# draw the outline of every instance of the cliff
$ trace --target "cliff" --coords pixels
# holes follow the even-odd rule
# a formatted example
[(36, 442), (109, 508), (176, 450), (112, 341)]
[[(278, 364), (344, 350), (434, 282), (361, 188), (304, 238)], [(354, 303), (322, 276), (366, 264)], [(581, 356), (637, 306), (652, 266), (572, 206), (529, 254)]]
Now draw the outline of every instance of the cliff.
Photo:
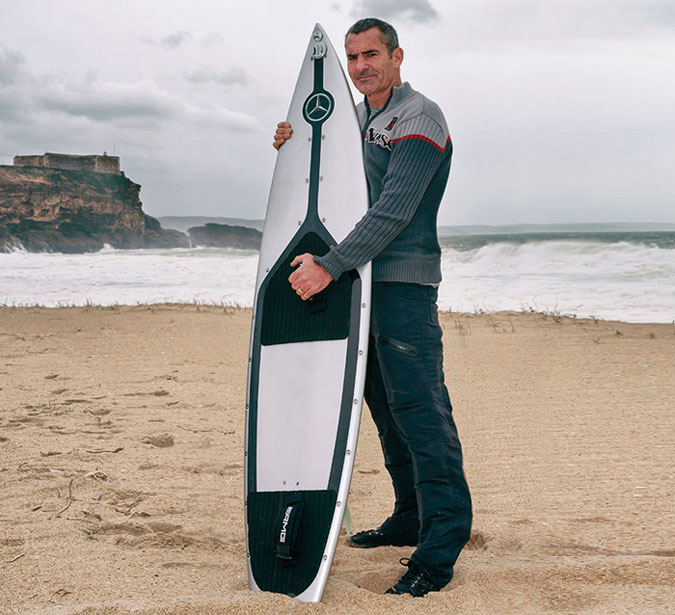
[(99, 250), (106, 243), (117, 248), (182, 247), (189, 245), (187, 237), (181, 232), (162, 229), (158, 221), (143, 212), (139, 195), (141, 187), (121, 174), (25, 166), (0, 166), (0, 251), (22, 246), (29, 251), (51, 251), (71, 253)]
[(222, 224), (208, 223), (203, 226), (193, 227), (188, 229), (188, 234), (193, 244), (198, 246), (217, 247), (260, 250), (262, 233), (257, 229), (240, 226), (234, 226)]

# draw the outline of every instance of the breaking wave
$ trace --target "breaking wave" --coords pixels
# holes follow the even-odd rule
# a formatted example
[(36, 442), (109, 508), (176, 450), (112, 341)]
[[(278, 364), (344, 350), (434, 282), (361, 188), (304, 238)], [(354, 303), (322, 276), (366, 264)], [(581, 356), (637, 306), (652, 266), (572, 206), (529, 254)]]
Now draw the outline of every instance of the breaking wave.
[[(672, 322), (675, 318), (675, 246), (660, 247), (653, 242), (607, 241), (565, 239), (476, 242), (473, 247), (463, 237), (463, 245), (456, 247), (444, 240), (442, 258), (443, 279), (439, 292), (439, 308), (465, 312), (511, 310), (531, 310), (636, 322)], [(20, 251), (0, 255), (0, 302), (9, 305), (130, 305), (167, 302), (202, 303), (251, 306), (258, 256), (256, 252), (229, 249), (116, 250), (107, 247), (96, 253), (75, 255), (27, 253)]]

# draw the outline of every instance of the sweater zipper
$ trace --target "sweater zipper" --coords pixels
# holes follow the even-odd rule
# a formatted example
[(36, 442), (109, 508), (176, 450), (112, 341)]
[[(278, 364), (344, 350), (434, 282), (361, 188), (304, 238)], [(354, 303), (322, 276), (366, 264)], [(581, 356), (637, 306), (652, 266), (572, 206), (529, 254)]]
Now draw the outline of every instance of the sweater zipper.
[(367, 96), (365, 99), (365, 103), (369, 112), (369, 117), (363, 130), (363, 134), (365, 135), (373, 120), (386, 110), (393, 96), (393, 87), (387, 100), (387, 101), (383, 107), (373, 115), (370, 115), (370, 106), (367, 101)]

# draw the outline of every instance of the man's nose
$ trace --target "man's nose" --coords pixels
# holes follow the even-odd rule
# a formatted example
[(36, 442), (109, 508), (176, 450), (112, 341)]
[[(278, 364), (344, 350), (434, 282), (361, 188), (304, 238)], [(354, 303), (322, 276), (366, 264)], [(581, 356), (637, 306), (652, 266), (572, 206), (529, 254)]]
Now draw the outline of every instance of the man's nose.
[(359, 73), (369, 68), (367, 60), (364, 56), (359, 56), (356, 61), (356, 69)]

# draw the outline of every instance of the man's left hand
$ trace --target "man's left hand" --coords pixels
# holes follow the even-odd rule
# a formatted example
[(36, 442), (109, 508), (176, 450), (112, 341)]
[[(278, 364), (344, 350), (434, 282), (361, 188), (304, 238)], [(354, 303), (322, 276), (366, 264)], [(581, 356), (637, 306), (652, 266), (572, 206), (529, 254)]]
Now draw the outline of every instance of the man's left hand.
[(290, 276), (289, 281), (293, 289), (304, 302), (327, 287), (332, 280), (330, 274), (320, 265), (313, 260), (313, 255), (308, 253), (296, 256), (291, 263), (291, 268), (300, 265)]

